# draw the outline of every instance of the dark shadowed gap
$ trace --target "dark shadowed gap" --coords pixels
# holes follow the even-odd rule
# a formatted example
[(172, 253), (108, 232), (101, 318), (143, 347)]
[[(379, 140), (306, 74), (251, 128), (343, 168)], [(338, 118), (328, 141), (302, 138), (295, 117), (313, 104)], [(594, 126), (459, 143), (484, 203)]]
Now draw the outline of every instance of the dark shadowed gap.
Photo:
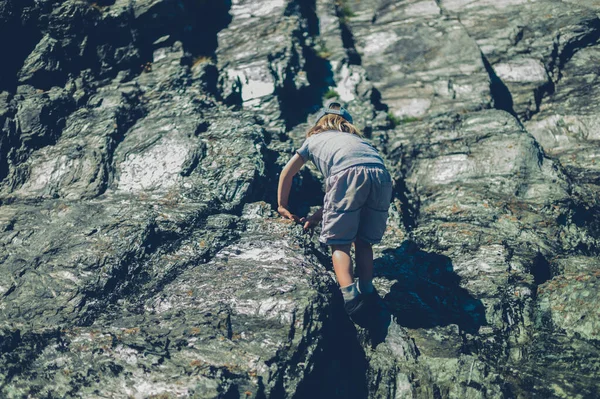
[(381, 111), (388, 112), (389, 108), (386, 104), (382, 102), (382, 98), (381, 93), (379, 90), (374, 87), (371, 90), (371, 94), (370, 101), (376, 110)]
[(368, 399), (367, 373), (369, 365), (363, 348), (358, 339), (358, 332), (343, 310), (341, 295), (335, 295), (324, 329), (322, 351), (314, 354), (314, 368), (310, 373), (300, 384), (293, 399)]
[(258, 388), (255, 399), (267, 399), (267, 397), (265, 393), (265, 387), (264, 385), (262, 376), (258, 376)]
[(307, 216), (310, 212), (310, 208), (314, 206), (322, 206), (325, 193), (324, 192), (322, 182), (307, 168), (303, 168), (295, 178), (294, 176), (294, 183), (290, 197), (290, 210), (300, 216)]
[[(335, 85), (331, 64), (328, 60), (319, 56), (314, 48), (301, 44), (302, 54), (292, 54), (291, 65), (300, 65), (299, 55), (303, 57), (305, 61), (303, 71), (287, 73), (282, 87), (276, 93), (279, 100), (282, 117), (286, 123), (286, 129), (290, 130), (295, 126), (306, 121), (307, 117), (319, 109), (324, 95), (330, 87)], [(305, 23), (305, 33), (314, 38), (319, 34), (318, 17), (316, 13), (316, 1), (294, 1), (286, 9), (286, 15), (298, 14)], [(309, 84), (297, 89), (294, 81), (296, 73), (305, 73)], [(305, 38), (299, 35), (297, 39), (299, 43), (304, 43)]]
[[(38, 15), (39, 10), (34, 7), (34, 1), (30, 0), (22, 0), (20, 1), (4, 2), (0, 20), (0, 52), (3, 56), (0, 65), (0, 91), (5, 91), (14, 92), (18, 84), (17, 79), (17, 74), (22, 67), (29, 54), (33, 51), (37, 44), (41, 40), (42, 35), (37, 25)], [(22, 14), (25, 7), (30, 7), (29, 11), (32, 15), (28, 18), (23, 18)]]
[(338, 1), (336, 4), (336, 15), (339, 21), (340, 25), (342, 43), (346, 52), (348, 59), (348, 63), (351, 65), (361, 65), (362, 61), (360, 55), (356, 49), (354, 37), (347, 23), (348, 15), (351, 11), (348, 4), (344, 1)]
[(402, 216), (402, 222), (406, 230), (410, 231), (416, 227), (419, 211), (418, 201), (411, 198), (412, 196), (406, 185), (404, 178), (400, 178), (395, 180), (394, 189), (394, 196), (400, 200)]
[(221, 399), (239, 399), (240, 395), (239, 389), (237, 385), (238, 384), (231, 384), (230, 386), (229, 384), (227, 391), (220, 395)]
[(316, 0), (295, 0), (290, 2), (286, 8), (284, 15), (288, 16), (296, 14), (300, 15), (306, 23), (306, 30), (310, 36), (314, 37), (320, 35), (319, 26), (319, 21), (318, 17), (316, 13)]
[(543, 98), (552, 95), (555, 91), (555, 84), (549, 80), (543, 84), (535, 89), (534, 92), (535, 110), (528, 115), (523, 118), (529, 120), (533, 114), (539, 112), (540, 107)]
[(394, 281), (390, 291), (384, 298), (385, 303), (400, 325), (409, 328), (428, 328), (436, 326), (458, 325), (462, 331), (469, 333), (477, 333), (479, 327), (487, 325), (483, 303), (459, 285), (461, 278), (454, 271), (451, 259), (446, 256), (423, 251), (412, 241), (405, 241), (400, 247), (384, 251), (383, 256), (375, 260), (375, 276), (385, 278)]
[[(229, 13), (231, 6), (231, 1), (183, 0), (179, 2), (167, 2), (159, 3), (150, 10), (135, 20), (135, 26), (137, 33), (136, 38), (139, 42), (142, 63), (151, 61), (154, 49), (158, 46), (163, 47), (172, 44), (176, 41), (181, 41), (185, 52), (192, 57), (191, 62), (195, 63), (197, 59), (214, 57), (218, 44), (218, 32), (227, 27), (233, 18)], [(162, 39), (160, 43), (154, 44), (158, 39)]]
[(573, 211), (572, 220), (578, 227), (583, 227), (590, 224), (591, 222), (596, 221), (597, 223), (598, 215), (598, 209), (581, 204), (571, 206), (571, 210)]
[(9, 168), (9, 166), (7, 158), (7, 153), (3, 152), (0, 144), (0, 182), (1, 182), (5, 179), (8, 174)]
[[(290, 130), (295, 126), (306, 121), (308, 115), (317, 111), (320, 107), (323, 96), (331, 86), (335, 86), (332, 69), (329, 61), (318, 56), (313, 48), (303, 47), (303, 56), (306, 62), (304, 69), (309, 84), (299, 89), (296, 88), (293, 73), (288, 73), (282, 88), (277, 90), (277, 96), (279, 100), (282, 116), (286, 122), (286, 129)], [(295, 60), (290, 61), (295, 64)]]
[[(362, 60), (360, 55), (356, 49), (354, 37), (350, 29), (343, 21), (340, 25), (342, 40), (343, 45), (346, 51), (347, 56), (349, 65), (362, 65)], [(339, 20), (342, 21), (342, 19)]]
[[(309, 169), (304, 166), (294, 178), (289, 199), (289, 208), (291, 212), (301, 217), (306, 216), (310, 213), (310, 208), (316, 206), (322, 206), (324, 197), (323, 184), (319, 178), (311, 173)], [(277, 193), (279, 176), (284, 165), (294, 154), (282, 154), (276, 151), (266, 149), (264, 156), (266, 176), (266, 178), (262, 179), (253, 191), (253, 195), (246, 202), (264, 201), (270, 205), (275, 212), (278, 206), (277, 199)]]
[(513, 108), (513, 102), (512, 95), (507, 87), (501, 79), (497, 75), (487, 59), (482, 53), (481, 55), (484, 66), (490, 78), (490, 90), (493, 101), (494, 108), (508, 112), (516, 118), (519, 119)]
[(184, 0), (183, 4), (187, 15), (187, 20), (182, 25), (181, 38), (185, 50), (195, 56), (214, 56), (218, 45), (218, 32), (227, 27), (233, 18), (229, 13), (231, 6), (231, 0), (221, 1), (197, 0)]
[(536, 285), (540, 285), (551, 279), (552, 275), (550, 265), (542, 254), (538, 253), (534, 259), (531, 268), (530, 272), (534, 278), (534, 282)]
[[(600, 210), (598, 207), (591, 204), (581, 203), (574, 203), (569, 206), (569, 210), (563, 213), (557, 217), (557, 223), (563, 226), (567, 226), (572, 223), (576, 225), (577, 227), (585, 229), (589, 234), (595, 238), (600, 238)], [(590, 247), (584, 245), (579, 248), (585, 248), (584, 253), (596, 254), (600, 253), (598, 248)], [(568, 170), (568, 174), (572, 171)]]
[(555, 40), (555, 46), (552, 55), (552, 60), (549, 66), (550, 71), (557, 69), (558, 75), (555, 79), (555, 82), (561, 79), (564, 66), (573, 56), (576, 52), (584, 48), (597, 44), (600, 40), (600, 18), (591, 14), (588, 20), (582, 21), (586, 28), (580, 28), (580, 31), (589, 33), (568, 41), (560, 53)]
[(2, 126), (0, 132), (0, 182), (2, 182), (9, 172), (9, 156), (13, 148), (17, 146), (16, 139), (14, 131), (14, 123), (9, 122), (6, 118), (0, 118), (0, 126)]

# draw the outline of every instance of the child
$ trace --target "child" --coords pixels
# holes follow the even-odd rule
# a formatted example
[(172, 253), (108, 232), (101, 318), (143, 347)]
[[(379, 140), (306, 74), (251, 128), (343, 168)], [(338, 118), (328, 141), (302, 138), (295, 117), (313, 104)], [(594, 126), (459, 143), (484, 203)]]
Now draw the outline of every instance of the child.
[[(279, 179), (278, 194), (278, 211), (282, 216), (303, 224), (306, 230), (322, 220), (322, 230), (319, 241), (331, 246), (333, 266), (344, 300), (344, 307), (349, 316), (356, 321), (361, 319), (368, 304), (374, 302), (376, 295), (372, 282), (373, 274), (373, 259), (372, 244), (380, 242), (385, 231), (392, 191), (392, 181), (377, 150), (361, 137), (360, 133), (352, 124), (352, 116), (336, 101), (330, 103), (319, 112), (315, 124), (307, 133), (304, 143), (283, 169)], [(313, 162), (326, 179), (326, 190), (323, 207), (310, 217), (301, 219), (288, 210), (288, 200), (293, 177), (309, 159)], [(355, 257), (358, 275), (358, 284), (354, 280), (350, 250), (353, 242), (355, 247)]]

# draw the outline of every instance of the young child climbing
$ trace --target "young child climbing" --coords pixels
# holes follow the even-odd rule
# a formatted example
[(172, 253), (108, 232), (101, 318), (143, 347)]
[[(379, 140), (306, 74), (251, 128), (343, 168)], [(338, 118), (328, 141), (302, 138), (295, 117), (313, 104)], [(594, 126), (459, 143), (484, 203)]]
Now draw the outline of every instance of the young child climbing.
[[(304, 224), (304, 230), (314, 226), (322, 220), (322, 228), (319, 240), (331, 247), (333, 267), (344, 299), (344, 307), (349, 316), (355, 321), (363, 319), (370, 304), (374, 303), (377, 295), (372, 284), (373, 274), (373, 257), (372, 244), (380, 242), (385, 230), (392, 193), (392, 180), (377, 150), (363, 138), (361, 134), (353, 125), (351, 114), (338, 103), (334, 101), (326, 105), (318, 114), (314, 126), (307, 132), (305, 141), (281, 172), (278, 189), (278, 212), (284, 217)], [(309, 218), (301, 218), (291, 213), (288, 207), (289, 194), (294, 176), (308, 160), (312, 161), (325, 178), (326, 190), (322, 207)], [(351, 253), (352, 243), (355, 248), (355, 257), (358, 282), (354, 280)]]

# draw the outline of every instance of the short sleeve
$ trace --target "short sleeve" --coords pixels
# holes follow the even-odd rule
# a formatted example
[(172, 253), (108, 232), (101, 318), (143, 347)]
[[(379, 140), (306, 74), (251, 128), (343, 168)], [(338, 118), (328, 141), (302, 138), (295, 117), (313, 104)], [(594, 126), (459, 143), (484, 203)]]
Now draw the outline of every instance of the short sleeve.
[(301, 147), (296, 151), (302, 158), (305, 163), (309, 160), (309, 156), (310, 154), (308, 146), (308, 140), (309, 139), (305, 140)]

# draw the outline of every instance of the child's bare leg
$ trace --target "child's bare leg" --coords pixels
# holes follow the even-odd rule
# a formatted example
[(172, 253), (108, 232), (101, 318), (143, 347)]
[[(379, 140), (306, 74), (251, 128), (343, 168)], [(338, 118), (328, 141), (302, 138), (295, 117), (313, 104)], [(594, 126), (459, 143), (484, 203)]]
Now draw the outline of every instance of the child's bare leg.
[(359, 277), (358, 288), (361, 293), (368, 294), (373, 291), (372, 278), (373, 280), (373, 257), (372, 244), (357, 238), (355, 242), (355, 254), (358, 277)]
[(352, 260), (350, 254), (351, 245), (349, 243), (345, 245), (332, 245), (332, 258), (334, 270), (340, 287), (345, 287), (350, 285), (354, 282), (353, 275), (352, 264)]
[(358, 288), (353, 278), (352, 260), (350, 254), (351, 244), (345, 245), (332, 245), (332, 260), (337, 279), (340, 286), (340, 290), (344, 300), (344, 307), (346, 311), (351, 317), (359, 311), (362, 306), (362, 302), (360, 301)]

